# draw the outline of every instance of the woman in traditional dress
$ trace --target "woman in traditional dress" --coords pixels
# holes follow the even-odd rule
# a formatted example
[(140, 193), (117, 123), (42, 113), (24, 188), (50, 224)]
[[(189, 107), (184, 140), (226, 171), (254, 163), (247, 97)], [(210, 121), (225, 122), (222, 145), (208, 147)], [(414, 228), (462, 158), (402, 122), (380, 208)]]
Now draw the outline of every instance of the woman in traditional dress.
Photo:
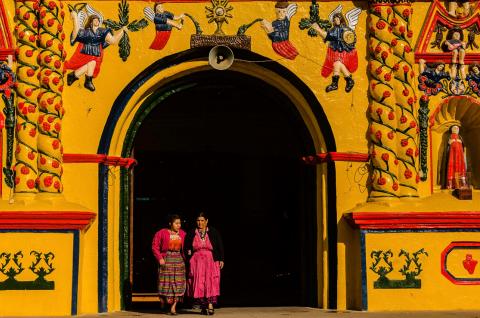
[(464, 151), (463, 144), (462, 140), (459, 134), (459, 126), (454, 125), (451, 129), (451, 133), (448, 141), (447, 152), (448, 159), (447, 164), (447, 183), (446, 187), (449, 189), (455, 189), (460, 188), (466, 185), (466, 164)]
[(159, 264), (158, 277), (158, 291), (162, 305), (165, 301), (171, 306), (169, 314), (176, 315), (176, 306), (178, 302), (182, 302), (186, 288), (185, 265), (183, 251), (183, 245), (186, 233), (181, 228), (181, 218), (177, 215), (171, 215), (169, 223), (169, 228), (162, 229), (155, 234), (152, 244), (152, 250)]
[(224, 258), (223, 245), (221, 237), (215, 229), (208, 225), (208, 218), (204, 212), (198, 214), (196, 221), (197, 228), (187, 234), (185, 241), (185, 249), (190, 258), (189, 265), (188, 284), (187, 295), (195, 299), (195, 303), (200, 305), (202, 309), (202, 314), (210, 315), (214, 315), (214, 307), (220, 294), (220, 271), (224, 265)]

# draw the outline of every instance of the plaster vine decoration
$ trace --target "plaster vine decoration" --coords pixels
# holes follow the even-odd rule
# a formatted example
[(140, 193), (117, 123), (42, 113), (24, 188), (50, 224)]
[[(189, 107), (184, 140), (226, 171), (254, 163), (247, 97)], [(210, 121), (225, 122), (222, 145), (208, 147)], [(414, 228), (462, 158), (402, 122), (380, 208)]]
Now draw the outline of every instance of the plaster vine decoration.
[(51, 274), (55, 269), (53, 266), (52, 261), (55, 257), (52, 252), (44, 253), (39, 252), (35, 251), (31, 251), (30, 254), (35, 256), (35, 260), (32, 263), (29, 268), (38, 278), (34, 281), (42, 284), (46, 284), (45, 276)]
[(22, 250), (13, 254), (4, 252), (0, 253), (0, 272), (8, 278), (5, 280), (0, 282), (0, 290), (53, 290), (55, 286), (54, 281), (48, 281), (44, 278), (53, 272), (55, 268), (53, 266), (52, 260), (54, 259), (55, 255), (51, 252), (44, 253), (36, 251), (31, 251), (30, 253), (34, 258), (28, 269), (38, 277), (32, 281), (25, 281), (17, 280), (17, 278), (25, 269), (21, 261), (24, 257)]
[(413, 33), (411, 29), (411, 21), (413, 14), (413, 10), (410, 3), (393, 4), (393, 17), (390, 23), (393, 34), (398, 44), (393, 46), (393, 51), (396, 61), (394, 65), (395, 73), (393, 80), (393, 84), (395, 88), (395, 102), (397, 106), (397, 157), (400, 162), (399, 167), (398, 175), (400, 183), (399, 194), (400, 197), (418, 197), (417, 189), (420, 178), (418, 171), (419, 143), (419, 130), (417, 115), (417, 98), (414, 87), (415, 83), (414, 61), (414, 53), (412, 47), (412, 41)]
[(16, 132), (17, 138), (15, 154), (16, 163), (14, 168), (15, 172), (15, 192), (28, 192), (33, 193), (37, 192), (36, 184), (38, 168), (37, 163), (38, 150), (37, 147), (37, 132), (39, 111), (38, 110), (38, 96), (40, 91), (39, 72), (40, 68), (38, 64), (39, 52), (37, 45), (38, 30), (39, 22), (37, 18), (39, 12), (40, 4), (38, 0), (31, 1), (15, 0), (15, 34), (17, 41), (16, 57), (17, 65), (17, 79), (18, 83), (17, 92), (17, 115)]
[(12, 58), (10, 55), (8, 64), (4, 63), (0, 64), (0, 93), (2, 93), (2, 99), (5, 105), (3, 111), (4, 117), (0, 112), (0, 129), (6, 128), (7, 136), (7, 150), (6, 163), (3, 172), (5, 176), (5, 182), (9, 188), (13, 188), (14, 184), (15, 172), (12, 168), (13, 160), (13, 149), (15, 137), (16, 117), (15, 111), (14, 96), (12, 90), (16, 85), (16, 78), (11, 68), (12, 66)]
[(261, 25), (263, 29), (267, 34), (272, 43), (273, 50), (279, 55), (288, 59), (293, 60), (299, 54), (297, 50), (289, 40), (290, 19), (296, 14), (298, 5), (294, 3), (290, 4), (286, 1), (278, 1), (275, 5), (276, 20), (270, 22), (264, 19), (261, 20)]
[[(118, 6), (118, 14), (119, 22), (108, 19), (106, 19), (103, 23), (107, 28), (111, 28), (115, 31), (120, 31), (120, 35), (119, 48), (119, 54), (122, 60), (125, 62), (130, 54), (130, 42), (128, 32), (136, 32), (144, 28), (148, 25), (148, 21), (143, 18), (139, 20), (129, 21), (129, 6), (126, 0), (122, 0)], [(124, 31), (129, 31), (127, 32), (121, 32)]]
[(428, 97), (424, 94), (420, 99), (420, 106), (418, 111), (419, 115), (418, 117), (420, 129), (420, 167), (419, 176), (422, 181), (426, 181), (428, 176), (428, 153), (427, 155), (428, 147), (428, 136), (429, 114)]
[[(130, 24), (128, 21), (128, 6), (124, 0), (119, 5), (119, 12), (120, 22), (108, 20), (104, 22), (103, 15), (86, 3), (78, 3), (73, 6), (69, 5), (70, 14), (74, 25), (70, 38), (70, 43), (73, 47), (78, 41), (74, 54), (65, 63), (65, 69), (72, 70), (67, 76), (67, 85), (70, 86), (81, 77), (85, 75), (84, 87), (92, 92), (96, 89), (93, 83), (93, 78), (97, 77), (99, 73), (103, 57), (103, 50), (110, 45), (116, 44), (120, 41), (120, 56), (125, 61), (130, 53), (130, 46), (128, 36), (125, 37), (126, 30), (140, 28), (144, 19), (138, 22), (136, 20)], [(106, 24), (107, 28), (101, 27), (102, 24)], [(113, 34), (112, 29), (118, 31)]]
[(379, 286), (379, 285), (383, 286), (388, 285), (389, 280), (387, 277), (388, 274), (393, 271), (393, 263), (390, 259), (394, 256), (391, 250), (383, 251), (384, 250), (371, 251), (370, 257), (373, 261), (369, 269), (379, 276), (376, 282), (374, 282), (374, 286)]
[(261, 18), (256, 18), (251, 22), (247, 24), (244, 24), (240, 26), (237, 32), (237, 35), (244, 35), (248, 29), (256, 23), (263, 21), (263, 19)]
[(157, 2), (153, 5), (153, 9), (149, 7), (144, 8), (144, 14), (147, 19), (151, 21), (155, 25), (156, 35), (152, 43), (149, 48), (156, 50), (162, 50), (166, 45), (169, 39), (171, 34), (172, 28), (176, 28), (180, 31), (183, 27), (184, 19), (186, 17), (190, 19), (193, 23), (196, 29), (196, 34), (201, 34), (202, 32), (200, 25), (191, 15), (187, 13), (183, 13), (179, 15), (175, 15), (170, 12), (165, 10), (162, 3)]
[(63, 106), (62, 95), (64, 84), (63, 68), (66, 55), (64, 48), (64, 41), (65, 35), (63, 31), (63, 26), (65, 14), (64, 6), (62, 2), (58, 0), (44, 0), (40, 8), (39, 39), (40, 82), (41, 88), (38, 97), (38, 102), (40, 114), (38, 117), (38, 169), (39, 174), (37, 187), (40, 192), (59, 193), (63, 192), (63, 186), (61, 180), (63, 169), (62, 165), (63, 159), (63, 147), (61, 141), (61, 136), (62, 120), (65, 112)]
[(389, 21), (393, 19), (393, 9), (389, 6), (379, 5), (370, 7), (368, 22), (368, 27), (370, 31), (370, 38), (368, 42), (370, 55), (372, 56), (368, 69), (370, 74), (369, 89), (370, 103), (368, 112), (370, 119), (369, 132), (371, 141), (370, 154), (372, 170), (370, 188), (370, 199), (389, 198), (396, 198), (399, 194), (398, 160), (396, 152), (397, 120), (398, 115), (393, 90), (392, 79), (396, 72), (394, 68), (396, 61), (393, 56), (391, 46), (398, 44), (398, 40), (392, 33), (387, 31), (389, 27)]
[(0, 272), (6, 276), (8, 277), (6, 281), (11, 280), (9, 281), (15, 280), (15, 276), (19, 275), (24, 269), (21, 262), (20, 263), (20, 258), (23, 258), (23, 255), (21, 251), (18, 251), (18, 252), (14, 254), (12, 259), (10, 252), (9, 254), (4, 252), (0, 254)]
[(380, 277), (374, 282), (374, 289), (392, 289), (415, 288), (421, 288), (421, 280), (417, 278), (423, 270), (420, 260), (420, 255), (428, 256), (428, 253), (423, 248), (411, 254), (402, 248), (397, 256), (404, 258), (404, 265), (398, 270), (405, 278), (402, 280), (392, 280), (387, 277), (394, 269), (392, 259), (394, 255), (392, 251), (375, 250), (371, 252), (370, 256), (373, 261), (369, 269)]
[(331, 21), (327, 20), (321, 19), (319, 15), (319, 6), (316, 0), (312, 0), (309, 10), (309, 18), (302, 18), (299, 23), (299, 28), (302, 30), (308, 29), (308, 35), (314, 37), (319, 36), (316, 30), (311, 27), (316, 24), (324, 30), (328, 30), (333, 26)]
[(381, 199), (401, 197), (417, 197), (417, 187), (420, 177), (417, 173), (419, 151), (418, 146), (418, 137), (419, 129), (415, 113), (417, 99), (413, 87), (413, 82), (415, 75), (412, 67), (414, 60), (411, 44), (413, 33), (410, 29), (410, 21), (412, 13), (411, 4), (407, 2), (390, 5), (380, 4), (373, 4), (370, 8), (370, 14), (368, 20), (368, 27), (370, 32), (369, 49), (372, 58), (369, 65), (370, 75), (370, 83), (369, 87), (370, 99), (369, 113), (370, 117), (371, 163), (372, 167), (370, 199)]
[(325, 41), (329, 43), (326, 56), (321, 73), (323, 77), (329, 77), (333, 72), (332, 83), (326, 87), (326, 92), (330, 92), (338, 89), (338, 84), (340, 75), (344, 76), (346, 82), (345, 91), (349, 92), (354, 88), (354, 82), (352, 74), (358, 69), (358, 58), (356, 48), (356, 37), (355, 28), (358, 23), (361, 8), (355, 8), (348, 11), (344, 16), (342, 12), (343, 7), (340, 3), (330, 14), (328, 19), (329, 23), (323, 20), (318, 17), (318, 6), (314, 0), (311, 6), (309, 19), (302, 19), (299, 25), (300, 29), (309, 29), (308, 34), (314, 37), (318, 35)]

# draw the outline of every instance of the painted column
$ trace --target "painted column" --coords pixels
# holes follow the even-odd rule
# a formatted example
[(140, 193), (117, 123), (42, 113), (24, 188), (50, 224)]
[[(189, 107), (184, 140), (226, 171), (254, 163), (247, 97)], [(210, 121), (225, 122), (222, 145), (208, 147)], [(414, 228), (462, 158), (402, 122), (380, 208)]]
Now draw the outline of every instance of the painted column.
[(61, 143), (61, 128), (64, 111), (62, 100), (62, 93), (64, 84), (63, 75), (63, 66), (65, 57), (64, 44), (65, 35), (63, 31), (63, 24), (65, 15), (64, 6), (61, 1), (51, 0), (43, 0), (40, 10), (40, 38), (39, 43), (40, 53), (39, 57), (40, 65), (40, 77), (41, 91), (38, 97), (38, 102), (40, 113), (38, 120), (38, 149), (39, 153), (38, 162), (39, 176), (38, 191), (43, 192), (57, 193), (63, 191), (61, 179), (63, 169), (62, 167), (63, 147)]
[(397, 58), (393, 53), (392, 47), (396, 46), (398, 41), (396, 36), (392, 33), (391, 23), (395, 16), (391, 4), (384, 1), (370, 1), (368, 21), (369, 36), (368, 49), (370, 56), (369, 69), (369, 94), (370, 100), (368, 112), (370, 123), (369, 127), (371, 166), (370, 191), (369, 200), (381, 200), (396, 199), (399, 194), (399, 183), (398, 170), (399, 162), (397, 158), (397, 121), (398, 113), (396, 102), (396, 73)]
[(39, 7), (39, 1), (15, 0), (16, 16), (15, 34), (17, 41), (17, 48), (16, 52), (17, 62), (17, 79), (18, 83), (17, 92), (17, 124), (16, 128), (17, 140), (15, 153), (16, 163), (14, 168), (15, 172), (15, 192), (28, 192), (33, 193), (37, 192), (36, 186), (37, 172), (37, 128), (38, 110), (37, 99), (39, 91), (39, 67), (37, 62), (38, 52), (37, 48), (38, 24), (37, 15)]
[(417, 114), (417, 98), (415, 92), (414, 54), (412, 44), (413, 33), (411, 29), (411, 24), (413, 9), (409, 0), (405, 1), (399, 1), (397, 0), (393, 6), (393, 17), (390, 23), (396, 42), (392, 47), (396, 62), (394, 66), (394, 89), (397, 108), (396, 111), (397, 129), (396, 139), (397, 143), (398, 175), (400, 188), (398, 195), (401, 197), (418, 197), (417, 189), (419, 180), (418, 167), (419, 147), (418, 149), (419, 129)]

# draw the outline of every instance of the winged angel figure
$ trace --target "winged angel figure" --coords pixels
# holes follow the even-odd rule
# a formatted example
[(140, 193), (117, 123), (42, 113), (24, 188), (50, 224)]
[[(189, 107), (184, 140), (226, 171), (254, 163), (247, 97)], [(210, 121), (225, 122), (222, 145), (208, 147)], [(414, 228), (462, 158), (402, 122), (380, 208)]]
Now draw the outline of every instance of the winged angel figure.
[(321, 73), (323, 77), (328, 77), (333, 71), (332, 83), (326, 87), (326, 92), (337, 90), (340, 74), (343, 74), (346, 82), (345, 91), (350, 93), (355, 83), (351, 74), (356, 71), (358, 67), (358, 59), (357, 52), (355, 47), (356, 43), (356, 39), (355, 28), (358, 23), (361, 8), (355, 8), (347, 12), (344, 19), (342, 12), (343, 7), (340, 3), (329, 15), (329, 19), (332, 24), (331, 28), (327, 30), (322, 29), (316, 22), (311, 27), (327, 42), (328, 40), (328, 47), (326, 56)]
[(70, 86), (82, 76), (85, 75), (84, 87), (93, 92), (96, 88), (93, 84), (93, 78), (96, 78), (99, 73), (103, 57), (103, 50), (110, 45), (117, 44), (127, 29), (127, 26), (122, 27), (115, 35), (111, 29), (101, 27), (103, 20), (102, 14), (95, 10), (88, 4), (78, 4), (81, 6), (70, 7), (73, 24), (73, 30), (70, 37), (70, 42), (72, 46), (78, 41), (78, 44), (75, 51), (69, 60), (65, 62), (65, 68), (73, 71), (67, 75), (67, 85)]
[(278, 1), (275, 6), (276, 17), (277, 19), (270, 23), (270, 22), (264, 19), (261, 21), (261, 25), (272, 42), (272, 47), (275, 52), (281, 56), (293, 60), (299, 53), (289, 40), (289, 36), (290, 20), (297, 11), (297, 4), (294, 3), (290, 4), (286, 1)]
[(183, 25), (183, 18), (186, 16), (183, 14), (176, 16), (172, 13), (165, 10), (162, 3), (154, 3), (153, 9), (150, 7), (146, 7), (144, 10), (144, 14), (146, 18), (155, 24), (156, 34), (155, 38), (149, 48), (155, 50), (159, 50), (163, 49), (166, 45), (170, 37), (171, 31), (173, 27), (177, 28), (178, 30), (182, 29)]

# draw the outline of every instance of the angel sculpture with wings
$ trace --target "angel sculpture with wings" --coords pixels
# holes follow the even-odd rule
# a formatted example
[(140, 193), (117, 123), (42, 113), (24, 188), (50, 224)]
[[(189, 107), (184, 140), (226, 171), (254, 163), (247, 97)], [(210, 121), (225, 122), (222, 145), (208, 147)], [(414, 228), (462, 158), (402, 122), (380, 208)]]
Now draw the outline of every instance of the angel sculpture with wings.
[(298, 52), (289, 40), (289, 36), (290, 20), (297, 10), (297, 4), (290, 4), (286, 1), (280, 1), (275, 4), (276, 17), (277, 19), (270, 23), (270, 22), (264, 19), (261, 21), (261, 25), (271, 40), (273, 50), (279, 55), (292, 60), (296, 58)]
[(82, 10), (78, 11), (72, 10), (71, 15), (74, 26), (70, 38), (70, 42), (72, 46), (78, 41), (77, 48), (70, 59), (65, 62), (65, 69), (74, 70), (67, 75), (67, 85), (70, 86), (83, 75), (85, 75), (84, 87), (93, 92), (96, 88), (93, 84), (93, 78), (96, 78), (100, 71), (100, 67), (103, 59), (103, 50), (110, 45), (117, 44), (127, 29), (126, 25), (114, 35), (111, 29), (101, 27), (103, 20), (103, 16), (87, 4)]
[(155, 24), (156, 34), (155, 38), (149, 48), (156, 50), (162, 50), (166, 45), (170, 37), (171, 31), (173, 26), (179, 30), (183, 27), (182, 20), (184, 17), (184, 13), (176, 16), (170, 12), (164, 10), (162, 3), (158, 2), (154, 4), (153, 9), (147, 6), (144, 10), (145, 17)]
[(342, 11), (342, 5), (338, 5), (336, 9), (331, 12), (329, 19), (333, 26), (327, 30), (322, 29), (316, 22), (311, 26), (328, 44), (327, 54), (323, 66), (321, 74), (324, 77), (328, 77), (333, 71), (332, 83), (326, 87), (326, 92), (337, 90), (340, 74), (343, 74), (346, 82), (345, 91), (350, 93), (355, 83), (351, 74), (356, 71), (358, 67), (358, 59), (357, 52), (355, 47), (356, 43), (356, 39), (355, 28), (358, 23), (359, 16), (362, 10), (356, 7), (346, 13), (346, 21), (343, 16)]

